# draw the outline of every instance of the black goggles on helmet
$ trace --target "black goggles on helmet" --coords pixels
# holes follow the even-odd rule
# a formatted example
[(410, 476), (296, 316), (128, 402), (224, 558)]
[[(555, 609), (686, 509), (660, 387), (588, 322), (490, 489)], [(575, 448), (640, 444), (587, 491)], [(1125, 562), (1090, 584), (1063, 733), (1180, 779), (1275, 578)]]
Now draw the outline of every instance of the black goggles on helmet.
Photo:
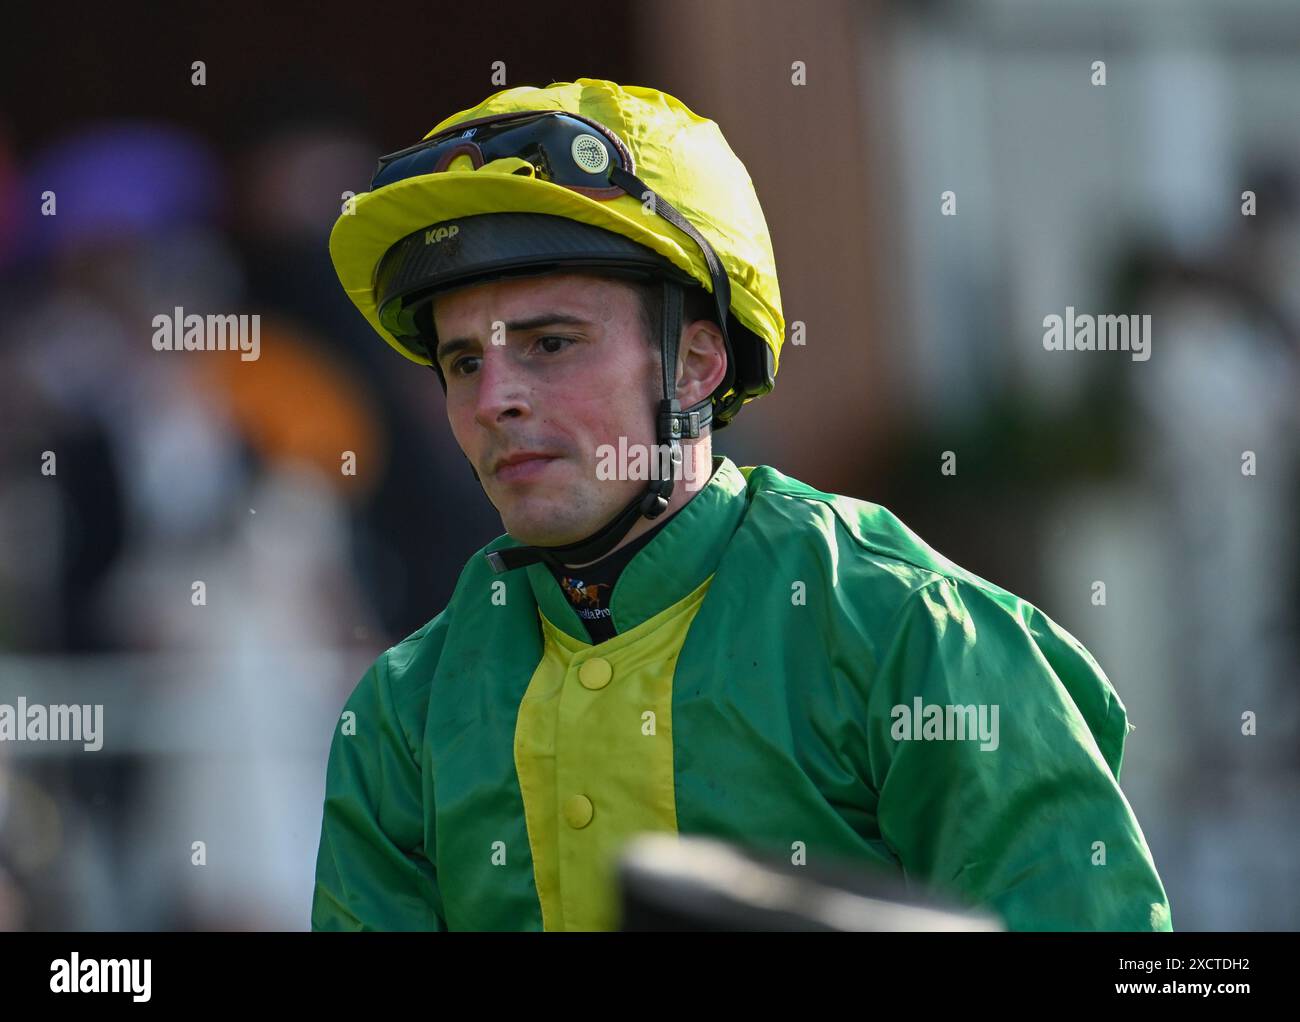
[(610, 171), (615, 167), (630, 174), (635, 171), (633, 157), (619, 137), (598, 123), (576, 115), (552, 111), (528, 111), (465, 121), (403, 150), (381, 157), (371, 183), (371, 190), (414, 176), (443, 172), (457, 156), (468, 155), (475, 169), (500, 158), (518, 157), (534, 165), (536, 177), (602, 199), (624, 195), (624, 188), (610, 182)]
[[(650, 198), (652, 211), (691, 238), (699, 248), (709, 272), (718, 315), (717, 320), (728, 351), (728, 377), (732, 375), (735, 356), (728, 326), (730, 281), (712, 246), (684, 216), (637, 177), (631, 152), (614, 132), (594, 120), (564, 111), (545, 110), (493, 115), (460, 123), (405, 149), (381, 157), (370, 185), (370, 191), (413, 177), (444, 172), (458, 155), (468, 155), (475, 169), (495, 160), (509, 157), (522, 158), (533, 166), (536, 178), (574, 190), (598, 201), (628, 195), (643, 203)], [(380, 269), (379, 305), (382, 311), (396, 298), (399, 309), (403, 298), (416, 290), (418, 251), (426, 245), (404, 247), (410, 239), (404, 239), (391, 249)], [(402, 280), (404, 288), (385, 288), (382, 284)]]

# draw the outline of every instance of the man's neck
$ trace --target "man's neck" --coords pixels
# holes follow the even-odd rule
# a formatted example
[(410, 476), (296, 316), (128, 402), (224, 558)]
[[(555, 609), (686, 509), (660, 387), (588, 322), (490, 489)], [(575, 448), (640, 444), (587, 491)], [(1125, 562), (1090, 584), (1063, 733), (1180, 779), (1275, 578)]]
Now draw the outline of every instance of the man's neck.
[[(639, 517), (628, 532), (613, 549), (595, 561), (565, 565), (571, 568), (586, 567), (614, 554), (620, 549), (636, 540), (646, 532), (661, 525), (674, 515), (701, 491), (710, 479), (713, 468), (710, 437), (704, 437), (697, 442), (683, 444), (683, 477), (675, 480), (668, 508), (654, 519)], [(688, 487), (685, 478), (688, 474), (691, 482)]]

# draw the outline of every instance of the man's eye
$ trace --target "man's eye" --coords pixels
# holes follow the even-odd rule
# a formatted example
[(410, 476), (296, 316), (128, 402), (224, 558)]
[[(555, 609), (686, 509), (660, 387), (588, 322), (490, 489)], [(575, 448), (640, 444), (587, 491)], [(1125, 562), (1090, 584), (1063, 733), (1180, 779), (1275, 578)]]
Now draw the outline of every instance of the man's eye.
[[(545, 354), (556, 354), (575, 343), (573, 338), (560, 335), (546, 335), (535, 339), (534, 345), (541, 348)], [(477, 368), (476, 364), (481, 360), (481, 356), (464, 355), (454, 359), (449, 368), (449, 374), (455, 376), (462, 376), (472, 375)]]
[[(573, 339), (558, 335), (547, 335), (537, 339), (537, 345), (541, 346), (546, 353), (550, 354), (554, 354), (563, 349), (563, 346), (567, 346), (574, 343)], [(547, 342), (560, 342), (560, 346), (550, 346)]]

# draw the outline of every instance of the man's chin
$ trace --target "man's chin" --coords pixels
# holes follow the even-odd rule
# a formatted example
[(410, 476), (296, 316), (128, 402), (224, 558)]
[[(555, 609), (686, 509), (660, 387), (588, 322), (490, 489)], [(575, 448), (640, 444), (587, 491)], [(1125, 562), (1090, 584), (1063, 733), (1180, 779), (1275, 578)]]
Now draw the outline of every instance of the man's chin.
[(563, 545), (573, 529), (579, 526), (570, 523), (566, 526), (567, 512), (572, 515), (572, 507), (564, 500), (539, 494), (529, 496), (510, 494), (499, 502), (493, 501), (501, 517), (503, 529), (520, 544), (546, 546)]
[(502, 522), (506, 532), (519, 543), (525, 545), (550, 547), (566, 545), (583, 539), (599, 528), (599, 524), (594, 525), (588, 530), (580, 533), (574, 530), (582, 527), (576, 525), (567, 529), (559, 529), (554, 519), (540, 520), (532, 514), (522, 519), (503, 516)]
[(538, 485), (528, 488), (498, 487), (493, 503), (501, 517), (506, 532), (523, 545), (554, 547), (567, 545), (585, 539), (608, 524), (642, 488), (637, 486), (618, 502), (602, 510), (590, 511), (598, 497), (600, 504), (606, 504), (612, 494), (606, 488), (617, 484), (602, 482), (598, 493), (590, 493), (590, 488), (565, 486), (558, 493), (556, 487)]
[[(583, 540), (605, 526), (619, 512), (618, 508), (612, 509), (601, 516), (582, 521), (561, 518), (559, 513), (548, 515), (540, 513), (536, 501), (527, 514), (519, 515), (502, 514), (502, 524), (509, 535), (523, 545), (551, 547), (563, 546)], [(571, 511), (571, 506), (563, 509)]]

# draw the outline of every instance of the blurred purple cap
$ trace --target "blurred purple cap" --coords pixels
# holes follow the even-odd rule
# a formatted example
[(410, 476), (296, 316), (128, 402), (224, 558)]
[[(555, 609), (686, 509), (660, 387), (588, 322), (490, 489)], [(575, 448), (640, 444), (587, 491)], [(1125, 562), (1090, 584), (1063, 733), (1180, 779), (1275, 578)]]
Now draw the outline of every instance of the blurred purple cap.
[[(44, 257), (92, 242), (138, 239), (209, 221), (219, 212), (223, 196), (223, 175), (218, 155), (202, 141), (184, 130), (159, 124), (108, 121), (62, 139), (37, 154), (23, 176), (19, 192), (21, 215), (21, 257)], [(57, 215), (41, 215), (45, 192), (54, 192)]]

